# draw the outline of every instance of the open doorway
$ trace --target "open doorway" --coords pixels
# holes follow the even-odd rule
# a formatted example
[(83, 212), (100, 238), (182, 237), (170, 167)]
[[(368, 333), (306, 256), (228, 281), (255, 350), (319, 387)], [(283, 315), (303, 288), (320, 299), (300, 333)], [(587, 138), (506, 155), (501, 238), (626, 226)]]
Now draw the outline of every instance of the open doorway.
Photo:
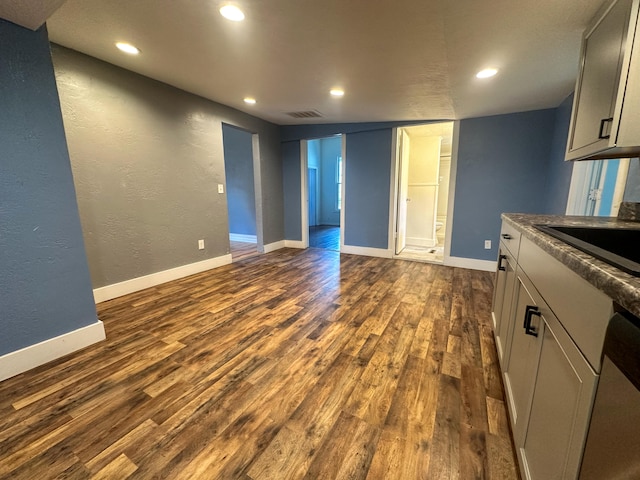
[(343, 158), (342, 147), (342, 135), (337, 135), (329, 137), (306, 141), (307, 175), (308, 210), (307, 214), (309, 247), (340, 251), (340, 231), (341, 225)]
[(230, 251), (234, 262), (258, 254), (258, 246), (254, 168), (254, 161), (255, 153), (254, 148), (255, 134), (229, 125), (222, 125), (228, 215), (229, 223), (229, 229)]
[(449, 192), (450, 181), (454, 122), (444, 122), (424, 125), (397, 128), (396, 170), (397, 192), (395, 219), (395, 257), (437, 263), (444, 263), (445, 232), (447, 232)]

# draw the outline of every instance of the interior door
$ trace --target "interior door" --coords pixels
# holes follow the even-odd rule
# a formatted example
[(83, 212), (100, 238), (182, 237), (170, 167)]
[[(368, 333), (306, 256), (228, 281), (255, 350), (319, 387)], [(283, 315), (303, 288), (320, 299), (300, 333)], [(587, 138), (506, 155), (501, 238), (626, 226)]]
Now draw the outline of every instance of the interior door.
[(396, 249), (395, 253), (399, 255), (406, 246), (407, 202), (411, 200), (408, 197), (409, 157), (410, 143), (408, 135), (404, 129), (401, 128), (399, 138), (399, 161), (400, 163), (398, 185), (398, 206), (396, 232)]

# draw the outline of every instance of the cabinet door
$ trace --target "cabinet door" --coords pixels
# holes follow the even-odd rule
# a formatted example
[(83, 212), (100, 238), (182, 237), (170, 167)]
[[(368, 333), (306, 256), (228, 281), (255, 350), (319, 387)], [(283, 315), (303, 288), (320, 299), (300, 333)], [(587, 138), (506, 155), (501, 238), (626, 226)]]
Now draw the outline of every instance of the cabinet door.
[[(632, 0), (618, 0), (595, 27), (584, 39), (582, 67), (577, 88), (569, 147), (570, 152), (582, 149), (595, 152), (615, 144), (616, 132), (611, 132), (616, 101), (619, 87)], [(613, 141), (608, 138), (609, 133)]]
[(498, 253), (498, 267), (496, 273), (493, 299), (492, 306), (492, 316), (494, 332), (497, 332), (502, 316), (506, 284), (506, 271), (504, 265), (504, 263), (507, 257), (505, 248), (501, 245), (500, 245)]
[(523, 468), (523, 477), (528, 480), (577, 479), (590, 413), (597, 376), (586, 361), (558, 321), (548, 308), (543, 307), (541, 319), (544, 323), (542, 345), (526, 435), (523, 443), (518, 446)]
[(508, 360), (510, 349), (510, 345), (508, 340), (511, 334), (513, 325), (512, 314), (513, 293), (516, 283), (516, 274), (515, 270), (516, 264), (515, 259), (507, 252), (506, 257), (502, 261), (504, 281), (504, 292), (502, 296), (501, 316), (495, 328), (495, 336), (498, 355), (501, 367), (505, 371)]
[[(543, 332), (538, 330), (536, 336), (527, 333), (525, 329), (525, 322), (528, 317), (527, 312), (537, 305), (528, 289), (533, 288), (528, 280), (518, 271), (516, 285), (514, 293), (517, 299), (515, 306), (515, 314), (512, 318), (514, 323), (508, 363), (504, 372), (504, 380), (508, 404), (512, 422), (512, 429), (516, 446), (521, 445), (524, 438), (537, 368), (538, 359)], [(539, 328), (543, 328), (544, 322), (540, 322)]]

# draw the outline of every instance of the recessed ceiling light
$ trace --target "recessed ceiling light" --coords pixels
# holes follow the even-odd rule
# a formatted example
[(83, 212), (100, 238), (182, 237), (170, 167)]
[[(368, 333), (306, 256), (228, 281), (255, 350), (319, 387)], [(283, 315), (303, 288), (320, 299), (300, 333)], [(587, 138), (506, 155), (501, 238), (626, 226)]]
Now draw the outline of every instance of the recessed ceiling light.
[(136, 47), (128, 43), (122, 42), (116, 42), (116, 47), (120, 50), (128, 54), (135, 55), (139, 54), (140, 50)]
[(337, 89), (334, 89), (330, 90), (330, 94), (335, 97), (340, 97), (344, 96), (345, 93), (344, 90), (335, 88)]
[(497, 74), (498, 73), (498, 69), (494, 68), (486, 68), (477, 73), (476, 76), (478, 78), (488, 78), (493, 76)]
[(256, 99), (251, 97), (246, 97), (245, 99), (244, 97), (244, 102), (251, 105), (256, 104)]
[(243, 12), (235, 5), (225, 5), (220, 8), (221, 15), (229, 20), (238, 22), (244, 20), (245, 16)]

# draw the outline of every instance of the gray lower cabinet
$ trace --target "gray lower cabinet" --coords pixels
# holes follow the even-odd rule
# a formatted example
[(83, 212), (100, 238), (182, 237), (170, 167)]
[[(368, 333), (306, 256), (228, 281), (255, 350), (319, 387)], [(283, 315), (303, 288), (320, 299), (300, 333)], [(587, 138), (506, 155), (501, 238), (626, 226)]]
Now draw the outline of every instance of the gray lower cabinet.
[(523, 478), (529, 480), (576, 479), (578, 474), (597, 376), (575, 345), (558, 320), (523, 272), (518, 272), (518, 293), (510, 359), (504, 375), (513, 426), (513, 433)]
[(508, 249), (502, 250), (501, 265), (504, 270), (500, 271), (504, 280), (504, 285), (502, 291), (501, 305), (499, 308), (500, 315), (497, 315), (494, 327), (496, 342), (496, 348), (498, 351), (498, 358), (501, 365), (505, 365), (509, 355), (510, 346), (508, 339), (511, 334), (512, 322), (509, 321), (513, 307), (513, 294), (516, 284), (516, 260)]
[(576, 479), (578, 474), (592, 406), (593, 395), (598, 377), (577, 349), (553, 314), (546, 312), (541, 318), (540, 323), (544, 322), (540, 356), (526, 434), (519, 448), (524, 478), (540, 480), (563, 479)]
[(496, 273), (494, 293), (492, 305), (492, 316), (498, 354), (500, 364), (503, 368), (509, 355), (509, 346), (508, 339), (511, 329), (510, 319), (512, 315), (513, 301), (513, 295), (516, 277), (515, 272), (521, 237), (521, 233), (508, 224), (503, 223), (499, 248), (498, 268)]
[(574, 480), (578, 477), (600, 366), (600, 357), (606, 326), (612, 310), (611, 300), (523, 236), (519, 244), (518, 253), (512, 256), (507, 248), (499, 264), (505, 269), (498, 272), (496, 287), (502, 290), (494, 296), (495, 337), (501, 364), (514, 441), (523, 480)]
[(514, 292), (516, 300), (514, 308), (514, 315), (513, 328), (510, 345), (510, 355), (507, 363), (503, 368), (504, 383), (512, 422), (512, 430), (516, 447), (521, 445), (526, 432), (529, 411), (540, 349), (541, 337), (525, 334), (524, 323), (525, 316), (530, 316), (531, 308), (537, 306), (532, 294), (533, 290), (529, 282), (523, 274), (519, 272)]

